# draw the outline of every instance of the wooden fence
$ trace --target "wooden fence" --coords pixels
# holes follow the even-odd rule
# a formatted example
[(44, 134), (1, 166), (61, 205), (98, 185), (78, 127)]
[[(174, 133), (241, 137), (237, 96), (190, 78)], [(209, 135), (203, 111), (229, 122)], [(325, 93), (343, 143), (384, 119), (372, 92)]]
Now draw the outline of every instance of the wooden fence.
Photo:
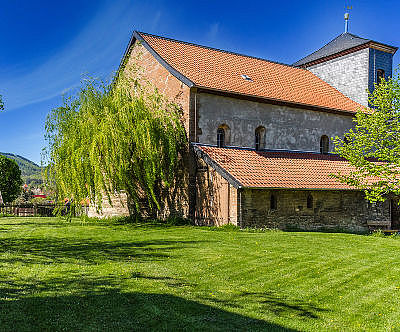
[(30, 204), (10, 205), (6, 205), (2, 204), (4, 205), (0, 205), (0, 215), (12, 216), (31, 217), (39, 216), (37, 217), (52, 217), (56, 215), (56, 208), (60, 209), (62, 215), (66, 215), (70, 211), (72, 216), (76, 216), (77, 214), (74, 207), (66, 207), (65, 205), (47, 204), (40, 204), (34, 205)]

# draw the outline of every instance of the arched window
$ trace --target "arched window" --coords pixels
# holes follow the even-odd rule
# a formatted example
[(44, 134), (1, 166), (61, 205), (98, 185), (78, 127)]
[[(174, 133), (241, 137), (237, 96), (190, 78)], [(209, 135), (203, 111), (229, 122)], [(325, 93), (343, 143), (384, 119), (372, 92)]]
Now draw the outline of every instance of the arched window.
[(385, 76), (385, 71), (381, 69), (378, 69), (377, 72), (377, 76), (376, 80), (377, 84), (380, 84), (383, 78), (384, 80)]
[(265, 127), (261, 126), (259, 126), (255, 131), (255, 150), (257, 150), (257, 151), (265, 149)]
[(270, 209), (272, 210), (276, 210), (277, 208), (277, 199), (275, 195), (273, 194), (271, 194), (270, 199)]
[(230, 144), (230, 127), (225, 124), (222, 125), (220, 125), (217, 130), (217, 146), (220, 147), (224, 147)]
[(225, 145), (225, 132), (223, 128), (218, 128), (217, 133), (217, 146), (220, 147), (224, 147)]
[(320, 153), (325, 154), (327, 154), (329, 151), (329, 140), (328, 136), (324, 135), (323, 135), (320, 140)]
[(310, 193), (307, 198), (307, 207), (308, 209), (312, 209), (313, 207), (313, 197)]

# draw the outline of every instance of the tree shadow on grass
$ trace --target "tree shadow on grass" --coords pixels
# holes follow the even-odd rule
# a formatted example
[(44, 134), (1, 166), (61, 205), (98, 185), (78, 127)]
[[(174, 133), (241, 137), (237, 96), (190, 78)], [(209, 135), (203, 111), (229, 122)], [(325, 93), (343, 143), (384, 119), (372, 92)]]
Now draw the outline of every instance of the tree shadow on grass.
[(287, 297), (269, 292), (242, 292), (235, 294), (228, 299), (220, 299), (216, 297), (203, 297), (204, 300), (208, 300), (213, 303), (233, 308), (244, 308), (244, 304), (254, 304), (264, 312), (269, 312), (281, 317), (284, 316), (295, 316), (300, 318), (313, 319), (318, 319), (320, 313), (328, 311), (328, 310), (315, 305), (313, 303)]
[[(79, 260), (83, 260), (86, 264), (93, 264), (103, 261), (133, 261), (137, 262), (142, 261), (158, 261), (170, 258), (176, 250), (195, 245), (205, 241), (175, 240), (158, 240), (132, 241), (110, 241), (100, 240), (98, 241), (86, 239), (79, 240), (60, 238), (62, 239), (54, 238), (41, 239), (35, 238), (6, 238), (0, 240), (0, 261), (4, 263), (12, 263), (21, 262), (25, 264), (61, 263)], [(1, 256), (5, 251), (15, 255), (6, 258)]]
[(0, 300), (0, 325), (2, 331), (132, 331), (198, 331), (202, 330), (213, 331), (236, 331), (240, 330), (263, 331), (295, 331), (269, 322), (251, 318), (171, 295), (165, 294), (123, 293), (117, 290), (95, 294), (46, 297), (26, 297), (14, 300)]

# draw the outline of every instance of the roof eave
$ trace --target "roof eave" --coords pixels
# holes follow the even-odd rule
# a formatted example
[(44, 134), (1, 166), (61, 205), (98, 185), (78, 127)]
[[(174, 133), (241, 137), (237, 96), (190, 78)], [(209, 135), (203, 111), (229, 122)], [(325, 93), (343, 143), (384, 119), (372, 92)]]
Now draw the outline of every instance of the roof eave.
[(372, 48), (380, 50), (394, 55), (399, 48), (392, 46), (377, 42), (368, 40), (364, 43), (347, 49), (342, 50), (339, 52), (335, 53), (307, 62), (298, 64), (294, 64), (295, 67), (301, 68), (305, 68), (331, 60), (345, 55), (353, 53), (366, 48)]
[(306, 187), (302, 188), (294, 187), (296, 188), (290, 187), (256, 187), (244, 186), (243, 188), (247, 189), (256, 190), (263, 190), (267, 189), (272, 190), (303, 190), (310, 191), (314, 190), (323, 191), (341, 191), (345, 190), (352, 191), (362, 191), (361, 189), (353, 188), (308, 188)]
[(197, 156), (201, 159), (208, 165), (216, 171), (226, 180), (234, 187), (237, 189), (265, 190), (305, 190), (309, 191), (314, 190), (333, 191), (344, 190), (356, 191), (360, 191), (360, 189), (354, 188), (311, 188), (303, 187), (305, 188), (291, 187), (278, 187), (256, 186), (247, 186), (243, 184), (239, 181), (224, 168), (220, 165), (213, 159), (204, 151), (200, 148), (201, 144), (196, 143), (192, 142), (193, 149)]

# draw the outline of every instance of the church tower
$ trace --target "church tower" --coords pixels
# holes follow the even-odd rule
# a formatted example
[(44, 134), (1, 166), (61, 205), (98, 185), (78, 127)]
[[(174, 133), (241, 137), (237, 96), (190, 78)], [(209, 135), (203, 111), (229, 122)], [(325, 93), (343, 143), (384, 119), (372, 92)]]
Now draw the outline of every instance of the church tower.
[(347, 13), (345, 32), (340, 35), (318, 50), (293, 64), (295, 66), (307, 69), (337, 89), (348, 97), (361, 104), (367, 106), (368, 104), (368, 91), (372, 92), (374, 88), (374, 83), (379, 83), (382, 77), (387, 78), (392, 75), (392, 66), (393, 56), (397, 50), (397, 47), (387, 45), (371, 40), (362, 38), (353, 34), (347, 32), (348, 16)]

